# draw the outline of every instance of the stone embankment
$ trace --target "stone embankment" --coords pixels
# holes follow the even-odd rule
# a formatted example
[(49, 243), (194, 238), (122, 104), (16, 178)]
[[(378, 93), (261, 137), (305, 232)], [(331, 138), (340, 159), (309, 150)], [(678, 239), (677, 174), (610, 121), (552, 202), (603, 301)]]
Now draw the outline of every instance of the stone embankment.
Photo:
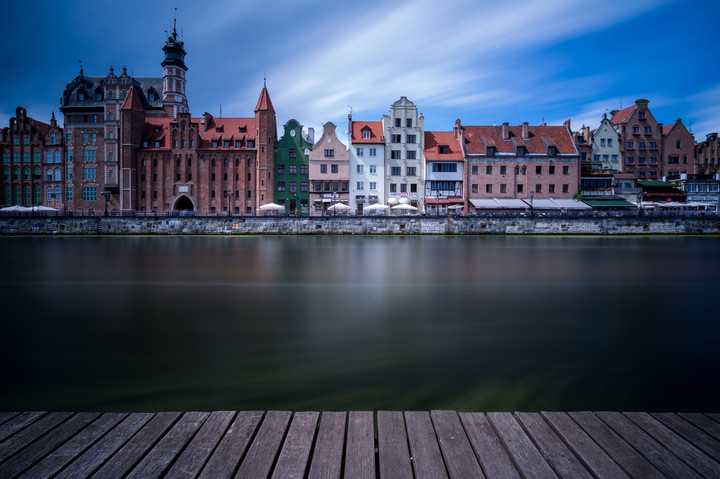
[(450, 234), (458, 235), (481, 234), (583, 235), (720, 234), (720, 217), (471, 217), (408, 217), (144, 217), (0, 217), (0, 235), (165, 235), (246, 235), (250, 234), (333, 235), (374, 235), (397, 234), (419, 235)]

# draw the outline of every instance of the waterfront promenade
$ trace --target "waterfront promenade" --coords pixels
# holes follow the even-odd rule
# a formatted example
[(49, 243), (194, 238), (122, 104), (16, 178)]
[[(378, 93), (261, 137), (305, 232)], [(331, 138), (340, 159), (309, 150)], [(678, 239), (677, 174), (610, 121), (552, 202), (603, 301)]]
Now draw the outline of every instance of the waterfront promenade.
[(108, 413), (22, 412), (0, 412), (0, 477), (56, 478), (145, 478), (154, 477), (177, 478), (340, 478), (521, 478), (720, 477), (720, 414), (630, 413), (607, 412), (477, 413), (448, 411), (414, 412), (384, 411), (349, 412), (221, 411), (213, 412)]

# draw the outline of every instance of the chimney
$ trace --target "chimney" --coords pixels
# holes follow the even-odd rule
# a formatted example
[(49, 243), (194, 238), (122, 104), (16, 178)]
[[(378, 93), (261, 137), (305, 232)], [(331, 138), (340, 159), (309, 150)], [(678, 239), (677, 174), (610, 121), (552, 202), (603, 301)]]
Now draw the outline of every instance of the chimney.
[(504, 122), (502, 125), (502, 134), (503, 140), (509, 140), (509, 124), (508, 122)]
[(635, 102), (638, 106), (647, 108), (647, 106), (649, 102), (649, 100), (645, 99), (637, 99)]
[(571, 126), (571, 119), (567, 119), (563, 124), (568, 130), (572, 131)]
[(309, 126), (307, 136), (307, 141), (310, 143), (314, 144), (314, 128)]
[(456, 119), (454, 126), (454, 137), (457, 138), (459, 137), (460, 129), (462, 128), (461, 125), (461, 121), (460, 119)]
[(591, 137), (590, 127), (588, 126), (583, 126), (581, 130), (583, 138), (586, 143), (590, 143)]
[(207, 130), (214, 126), (214, 119), (213, 117), (210, 113), (206, 112), (204, 114), (205, 123), (205, 127), (204, 131), (209, 131)]
[(611, 119), (617, 114), (619, 110), (612, 110), (611, 109), (610, 114)]
[(523, 122), (522, 125), (522, 138), (525, 140), (529, 138), (528, 123), (529, 122)]

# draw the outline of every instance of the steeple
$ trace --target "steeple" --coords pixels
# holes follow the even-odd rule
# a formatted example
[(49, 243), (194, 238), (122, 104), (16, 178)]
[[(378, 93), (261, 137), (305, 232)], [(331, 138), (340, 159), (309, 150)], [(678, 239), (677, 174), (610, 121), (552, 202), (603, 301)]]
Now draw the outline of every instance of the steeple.
[(179, 113), (183, 113), (187, 111), (188, 107), (187, 99), (185, 95), (185, 89), (186, 85), (185, 76), (187, 71), (187, 67), (184, 61), (186, 53), (184, 49), (184, 42), (178, 40), (176, 28), (176, 17), (174, 20), (172, 33), (168, 38), (163, 48), (164, 54), (164, 59), (161, 65), (163, 68), (163, 96), (162, 94), (163, 105), (168, 113), (174, 117)]
[(264, 78), (264, 85), (259, 98), (258, 102), (254, 111), (256, 112), (265, 110), (275, 113), (266, 85), (266, 81)]

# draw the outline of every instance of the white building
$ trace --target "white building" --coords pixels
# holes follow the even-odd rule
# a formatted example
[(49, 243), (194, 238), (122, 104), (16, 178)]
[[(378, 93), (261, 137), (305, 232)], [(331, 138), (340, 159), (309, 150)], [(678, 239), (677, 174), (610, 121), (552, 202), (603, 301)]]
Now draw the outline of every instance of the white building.
[(349, 187), (350, 191), (349, 198), (349, 204), (351, 211), (361, 215), (365, 206), (378, 203), (385, 203), (385, 146), (383, 135), (382, 121), (353, 121), (349, 115), (349, 142), (350, 164)]
[(620, 135), (616, 132), (607, 116), (608, 115), (604, 115), (600, 125), (593, 133), (592, 138), (592, 164), (598, 166), (600, 170), (614, 172), (612, 173), (622, 172), (622, 164), (620, 156)]

